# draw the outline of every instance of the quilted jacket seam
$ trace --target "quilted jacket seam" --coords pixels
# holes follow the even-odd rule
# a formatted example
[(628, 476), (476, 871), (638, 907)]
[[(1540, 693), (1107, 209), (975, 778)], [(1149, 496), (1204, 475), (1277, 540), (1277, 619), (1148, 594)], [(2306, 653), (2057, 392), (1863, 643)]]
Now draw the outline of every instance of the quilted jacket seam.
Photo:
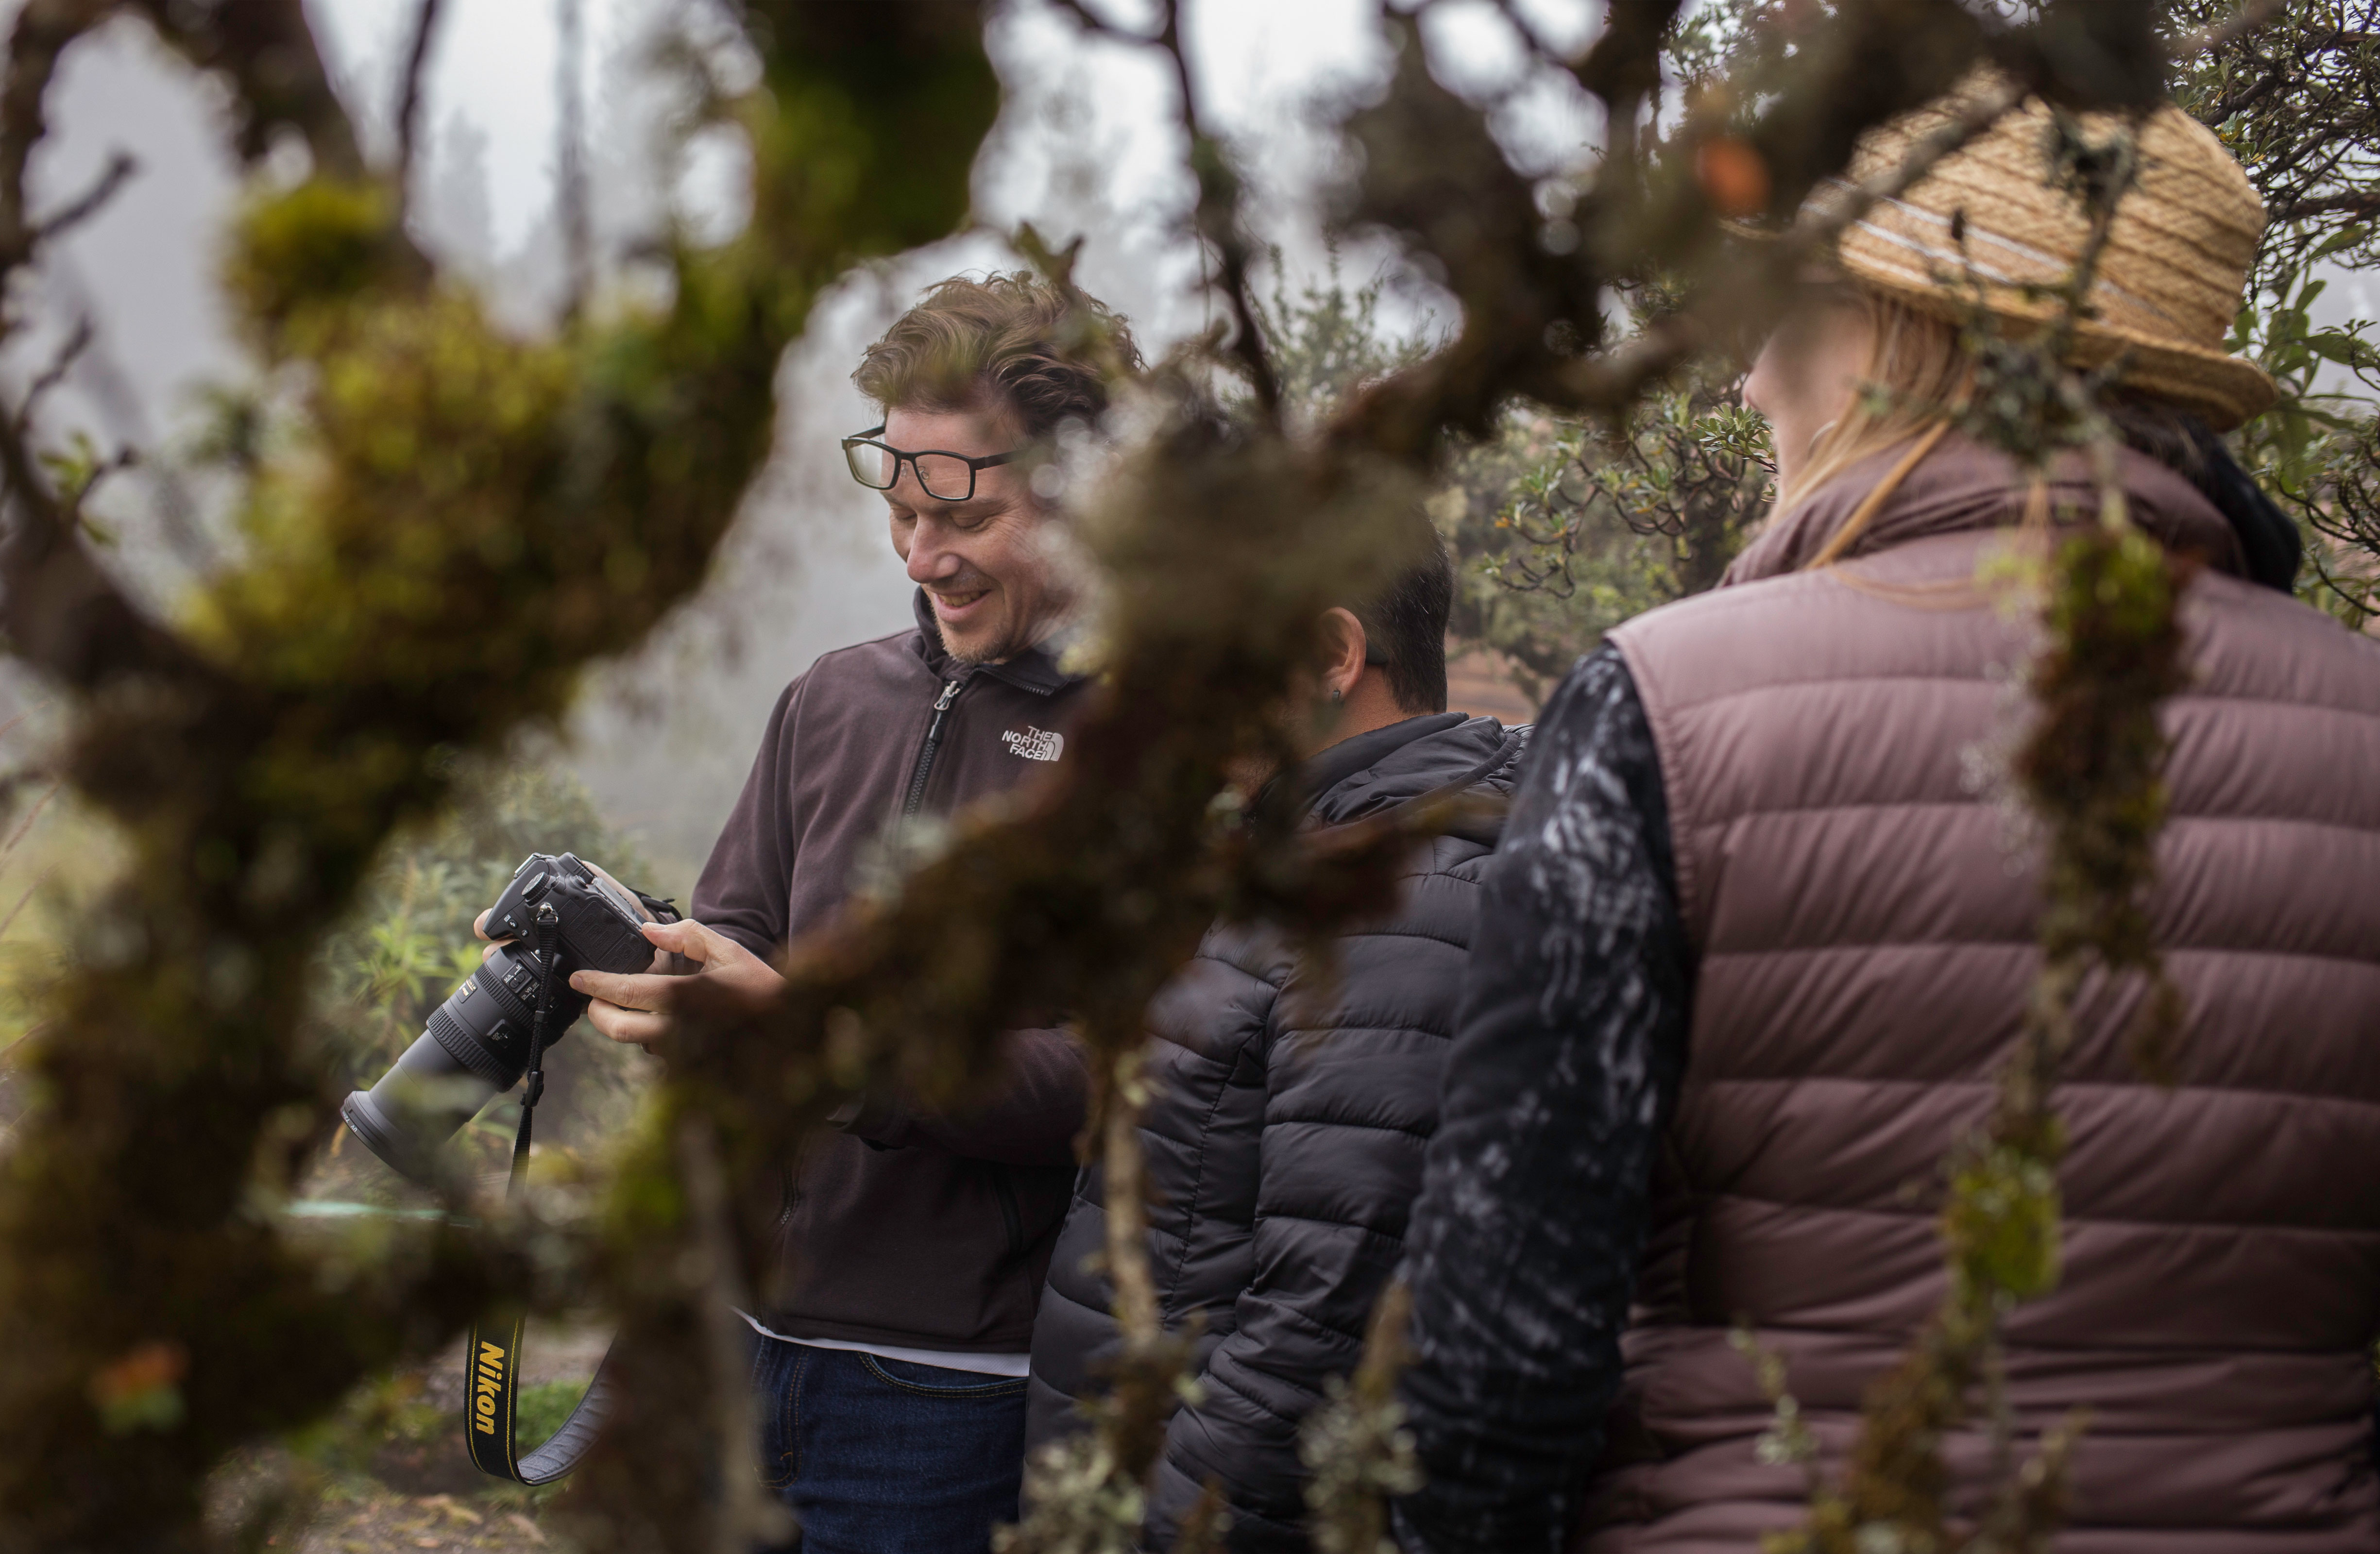
[[(2380, 1242), (2380, 1230), (2253, 1222), (2155, 1220), (2076, 1211), (2069, 1202), (2061, 1213), (2065, 1229), (2089, 1225), (2191, 1235), (2220, 1233), (2233, 1238), (2249, 1233)], [(1826, 1203), (1810, 1199), (1782, 1200), (1733, 1188), (1710, 1188), (1700, 1196), (1704, 1208), (1718, 1199), (1730, 1199), (1767, 1208), (1802, 1212), (1900, 1219), (1927, 1222), (1939, 1220), (1941, 1210)]]
[(1255, 1028), (1233, 1050), (1233, 1059), (1214, 1086), (1204, 1115), (1184, 1198), (1185, 1207), (1180, 1256), (1176, 1258), (1172, 1276), (1160, 1299), (1160, 1308), (1171, 1321), (1175, 1314), (1175, 1301), (1186, 1275), (1188, 1257), (1198, 1225), (1214, 1218), (1205, 1213), (1205, 1168), (1218, 1114), (1231, 1087), (1230, 1077), (1253, 1044), (1259, 1039), (1269, 1024), (1279, 989), (1276, 986), (1274, 1000), (1269, 1001)]
[[(1723, 831), (1742, 823), (1786, 817), (1887, 811), (1952, 809), (1975, 812), (1980, 818), (1994, 819), (1988, 807), (1978, 804), (1972, 796), (1899, 799), (1848, 799), (1833, 803), (1801, 805), (1760, 805), (1730, 809), (1689, 828), (1697, 832)], [(2206, 829), (2233, 826), (2344, 832), (2355, 836), (2380, 836), (2380, 823), (2364, 824), (2243, 811), (2223, 814), (2175, 807), (2169, 809), (2167, 823), (2186, 822)]]
[(1433, 1135), (1430, 1131), (1389, 1123), (1372, 1123), (1330, 1117), (1281, 1116), (1267, 1118), (1261, 1125), (1266, 1130), (1281, 1126), (1330, 1127), (1390, 1133), (1426, 1142)]
[[(1757, 1087), (1767, 1088), (1820, 1083), (1936, 1091), (1957, 1089), (1988, 1093), (1996, 1083), (1989, 1077), (1901, 1078), (1819, 1073), (1785, 1075), (1749, 1074), (1689, 1077), (1688, 1088), (1713, 1089), (1727, 1087)], [(2233, 1096), (2295, 1105), (2333, 1106), (2364, 1111), (2380, 1110), (2380, 1101), (2348, 1096), (2227, 1084), (2175, 1084), (2159, 1092), (2168, 1099), (2185, 1096)], [(2062, 1092), (2091, 1091), (2134, 1092), (2143, 1087), (2139, 1081), (2060, 1077), (2058, 1088)]]

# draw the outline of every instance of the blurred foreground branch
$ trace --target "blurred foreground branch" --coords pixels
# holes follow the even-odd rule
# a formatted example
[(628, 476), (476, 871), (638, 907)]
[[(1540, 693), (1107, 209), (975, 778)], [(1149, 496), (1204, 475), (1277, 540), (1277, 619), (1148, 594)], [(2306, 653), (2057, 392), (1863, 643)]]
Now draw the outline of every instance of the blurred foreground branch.
[[(259, 365), (303, 383), (284, 455), (261, 465), (243, 504), (250, 560), (208, 581), (183, 620), (146, 618), (70, 528), (13, 412), (0, 419), (7, 513), (0, 607), (12, 650), (78, 698), (62, 771), (126, 835), (132, 867), (79, 928), (74, 968), (49, 997), (53, 1017), (24, 1062), (39, 1092), (0, 1172), (0, 1319), (18, 1339), (0, 1375), (0, 1548), (197, 1546), (199, 1484), (227, 1449), (325, 1412), (365, 1373), (442, 1343), (500, 1286), (534, 1293), (527, 1245), (442, 1227), (296, 1245), (250, 1204), (253, 1178), (287, 1181), (334, 1123), (317, 1059), (298, 1040), (311, 956), (393, 828), (445, 797), (451, 750), (498, 750), (518, 726), (557, 719), (588, 660), (628, 647), (694, 586), (768, 444), (775, 363), (819, 289), (855, 260), (940, 237), (964, 210), (965, 169), (997, 100), (972, 10), (962, 5), (760, 5), (762, 82), (724, 111), (752, 146), (751, 219), (742, 237), (708, 252), (668, 247), (674, 299), (557, 340), (520, 340), (494, 330), (466, 290), (437, 285), (402, 232), (395, 189), (365, 168), (296, 0), (214, 8), (33, 1), (18, 13), (0, 110), (0, 267), (33, 262), (21, 188), (56, 59), (77, 34), (122, 11), (226, 86), (237, 151), (252, 162), (286, 130), (311, 150), (312, 177), (250, 196), (228, 247), (225, 289)], [(128, 1354), (175, 1355), (140, 1370), (141, 1398), (118, 1396)], [(674, 1534), (705, 1545), (708, 1518)]]
[[(1801, 284), (1799, 244), (1736, 246), (1719, 218), (1791, 214), (1870, 127), (1943, 92), (1983, 54), (2062, 100), (2131, 103), (2157, 46), (2144, 11), (2072, 0), (2026, 25), (1985, 19), (1952, 0), (1847, 0), (1677, 140), (1657, 136), (1666, 3), (1625, 0), (1576, 73), (1615, 120), (1614, 153), (1554, 235), (1478, 109), (1438, 84), (1409, 21), (1382, 11), (1399, 59), (1385, 96), (1344, 122), (1363, 162), (1343, 225), (1389, 233), (1459, 301), (1463, 327), (1445, 347), (1368, 385), (1306, 435), (1288, 429), (1248, 283), (1242, 185), (1199, 123), (1174, 5), (1153, 39), (1176, 65), (1203, 240), (1213, 245), (1258, 415), (1231, 425), (1187, 358), (1125, 396), (1116, 471), (1075, 516), (1104, 589), (1105, 688), (1053, 786), (1029, 801), (965, 816), (903, 888), (794, 949), (784, 995), (767, 1009), (722, 1009), (646, 1115), (598, 1218), (291, 1245), (250, 1197), (265, 1161), (282, 1178), (330, 1133), (322, 1072), (298, 1041), (309, 959), (394, 829), (447, 796), (445, 750), (485, 751), (561, 715), (584, 664), (631, 646), (693, 589), (768, 443), (777, 360), (821, 288), (858, 259), (939, 238), (965, 209), (968, 165), (998, 103), (974, 8), (956, 0), (754, 2), (744, 13), (761, 82), (720, 110), (751, 146), (750, 225), (717, 250), (663, 244), (672, 297), (525, 341), (501, 333), (404, 237), (396, 190), (365, 167), (295, 0), (221, 7), (28, 0), (0, 94), (0, 270), (33, 261), (20, 189), (56, 57), (78, 32), (124, 10), (227, 87), (237, 150), (252, 162), (283, 132), (310, 148), (311, 177), (251, 198), (231, 242), (225, 287), (260, 366), (304, 384), (289, 454), (263, 461), (244, 504), (250, 560), (210, 581), (182, 620), (144, 618), (72, 530), (25, 430), (0, 417), (8, 525), (0, 603), (13, 649), (79, 698), (66, 774), (125, 829), (134, 866), (89, 922), (31, 1062), (44, 1091), (0, 1174), (0, 1317), (26, 1357), (0, 1371), (0, 1546), (193, 1548), (199, 1481), (229, 1447), (321, 1414), (368, 1370), (439, 1344), (491, 1293), (598, 1299), (620, 1317), (620, 1412), (573, 1494), (592, 1548), (711, 1550), (749, 1530), (716, 1488), (735, 1417), (719, 1363), (720, 1309), (760, 1281), (777, 1209), (773, 1165), (851, 1089), (889, 1079), (931, 1104), (987, 1080), (1005, 1028), (1027, 1014), (1068, 1015), (1093, 1051), (1116, 1218), (1108, 1237), (1129, 1354), (1100, 1431), (1068, 1459), (1043, 1463), (1016, 1550), (1123, 1548), (1188, 1345), (1160, 1329), (1144, 1269), (1133, 1126), (1143, 1008), (1216, 917), (1274, 917), (1315, 936), (1377, 906), (1407, 847), (1442, 815), (1352, 828), (1308, 846), (1282, 806), (1219, 806), (1237, 761), (1287, 759), (1274, 711), (1318, 614), (1400, 569), (1396, 524), (1459, 440), (1484, 434), (1516, 396), (1568, 415), (1617, 414), (1706, 346), (1760, 329)], [(1336, 1536), (1360, 1546), (1399, 1473), (1386, 1315), (1376, 1351), (1316, 1463)], [(1759, 160), (1765, 196), (1748, 207), (1696, 172), (1699, 145), (1724, 132)], [(1615, 340), (1615, 302), (1673, 280), (1681, 304)], [(136, 1374), (149, 1390), (128, 1402), (103, 1382)]]

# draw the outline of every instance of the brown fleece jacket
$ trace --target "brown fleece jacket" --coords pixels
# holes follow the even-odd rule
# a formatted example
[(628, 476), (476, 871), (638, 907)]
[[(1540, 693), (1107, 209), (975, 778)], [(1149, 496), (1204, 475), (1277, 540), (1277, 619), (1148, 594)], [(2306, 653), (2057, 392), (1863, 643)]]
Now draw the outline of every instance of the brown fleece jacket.
[[(786, 1168), (777, 1279), (762, 1298), (761, 1320), (776, 1333), (956, 1352), (1024, 1353), (1075, 1172), (1072, 1142), (1084, 1119), (1087, 1071), (1078, 1048), (1062, 1031), (1012, 1032), (1007, 1082), (994, 1097), (959, 1115), (935, 1115), (895, 1098), (874, 1098), (844, 1129), (814, 1134)], [(1086, 686), (1037, 649), (999, 665), (965, 666), (950, 662), (921, 592), (917, 628), (825, 655), (786, 688), (775, 708), (747, 784), (695, 889), (691, 916), (763, 955), (828, 922), (847, 897), (869, 848), (903, 813), (941, 815), (1056, 769)]]

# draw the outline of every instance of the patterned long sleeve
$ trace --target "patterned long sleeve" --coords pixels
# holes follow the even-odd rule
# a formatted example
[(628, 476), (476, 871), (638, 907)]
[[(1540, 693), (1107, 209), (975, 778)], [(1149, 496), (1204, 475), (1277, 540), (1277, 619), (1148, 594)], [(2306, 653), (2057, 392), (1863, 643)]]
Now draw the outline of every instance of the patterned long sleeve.
[(1400, 1387), (1428, 1482), (1397, 1507), (1398, 1533), (1409, 1549), (1435, 1554), (1561, 1549), (1623, 1373), (1619, 1342), (1644, 1242), (1651, 1171), (1685, 1060), (1692, 957), (1676, 901), (1668, 814), (1652, 734), (1625, 662), (1609, 646), (1581, 661), (1546, 708), (1503, 844), (1486, 880), (1458, 1033), (1403, 1269), (1413, 1293), (1415, 1361)]

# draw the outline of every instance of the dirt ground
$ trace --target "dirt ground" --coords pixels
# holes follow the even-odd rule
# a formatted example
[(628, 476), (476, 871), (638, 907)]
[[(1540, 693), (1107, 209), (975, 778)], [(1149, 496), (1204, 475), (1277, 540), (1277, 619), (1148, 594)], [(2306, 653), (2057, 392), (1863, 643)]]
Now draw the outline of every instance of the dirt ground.
[[(297, 1554), (391, 1554), (395, 1551), (431, 1550), (535, 1550), (554, 1546), (532, 1512), (506, 1511), (493, 1505), (477, 1505), (450, 1493), (417, 1497), (384, 1491), (324, 1502), (294, 1547)], [(281, 1548), (281, 1538), (268, 1536), (267, 1547)]]
[[(281, 1554), (413, 1554), (430, 1550), (485, 1550), (518, 1554), (564, 1549), (564, 1540), (544, 1524), (544, 1511), (557, 1489), (534, 1490), (482, 1475), (468, 1463), (462, 1439), (463, 1359), (460, 1342), (432, 1363), (400, 1372), (358, 1395), (337, 1422), (287, 1446), (253, 1453), (227, 1466), (218, 1481), (212, 1510), (218, 1529), (237, 1538), (242, 1526), (266, 1532), (261, 1546)], [(584, 1328), (540, 1332), (533, 1326), (525, 1345), (523, 1388), (555, 1382), (585, 1383), (602, 1354), (609, 1335)]]

